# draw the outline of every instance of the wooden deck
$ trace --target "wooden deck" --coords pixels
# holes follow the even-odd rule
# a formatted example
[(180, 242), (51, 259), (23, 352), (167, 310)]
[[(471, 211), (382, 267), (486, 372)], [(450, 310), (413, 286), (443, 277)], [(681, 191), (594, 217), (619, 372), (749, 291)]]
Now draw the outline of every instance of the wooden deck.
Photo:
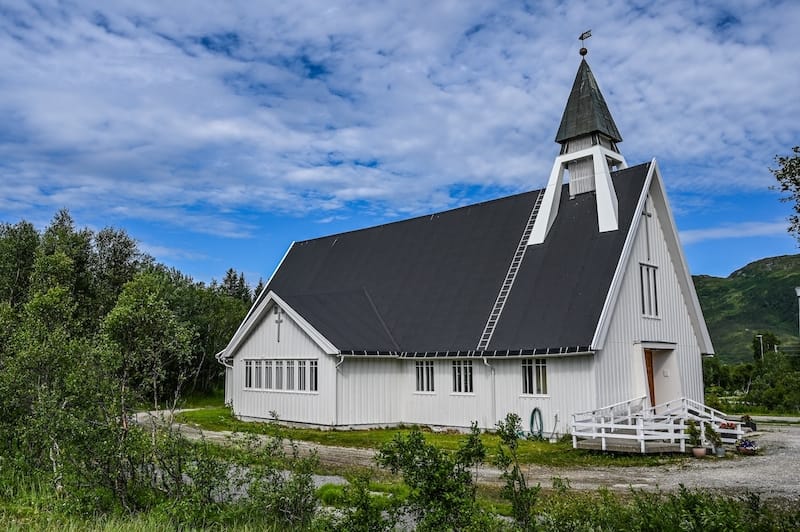
[[(624, 453), (641, 454), (641, 450), (640, 443), (634, 440), (624, 439), (606, 438), (606, 451)], [(645, 442), (645, 454), (654, 454), (681, 453), (680, 444), (656, 441)], [(602, 440), (599, 438), (595, 439), (580, 439), (577, 443), (577, 449), (582, 449), (600, 451), (602, 450)]]

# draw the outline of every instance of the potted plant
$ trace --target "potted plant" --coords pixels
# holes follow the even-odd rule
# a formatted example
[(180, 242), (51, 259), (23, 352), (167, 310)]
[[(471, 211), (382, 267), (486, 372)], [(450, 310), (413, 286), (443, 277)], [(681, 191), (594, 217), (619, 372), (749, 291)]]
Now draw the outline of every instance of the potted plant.
[(743, 438), (736, 441), (736, 449), (738, 453), (742, 454), (753, 455), (757, 453), (759, 449), (757, 443), (751, 440)]
[(747, 414), (746, 414), (741, 417), (741, 422), (743, 426), (750, 428), (751, 431), (756, 431), (757, 427), (756, 423), (752, 420), (751, 416)]
[(705, 432), (707, 438), (711, 444), (717, 457), (725, 457), (725, 448), (723, 445), (721, 434), (717, 431), (711, 423), (706, 423)]
[(687, 421), (686, 432), (689, 444), (692, 448), (692, 453), (697, 459), (706, 455), (706, 450), (703, 444), (701, 436), (701, 430), (696, 421), (692, 419)]

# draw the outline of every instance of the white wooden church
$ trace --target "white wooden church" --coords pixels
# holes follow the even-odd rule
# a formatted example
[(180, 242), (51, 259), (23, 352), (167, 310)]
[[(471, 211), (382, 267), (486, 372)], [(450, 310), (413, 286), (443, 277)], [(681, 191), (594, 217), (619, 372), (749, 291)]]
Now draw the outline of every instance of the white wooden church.
[(572, 415), (620, 403), (644, 408), (686, 400), (703, 403), (702, 356), (714, 351), (693, 285), (656, 160), (630, 167), (617, 147), (622, 139), (587, 62), (582, 58), (555, 140), (560, 146), (546, 188), (385, 225), (293, 243), (245, 319), (218, 359), (226, 366), (225, 395), (237, 418), (248, 420), (268, 419), (274, 411), (282, 421), (321, 427), (366, 427), (410, 424), (467, 428), (473, 420), (486, 429), (512, 411), (528, 422), (534, 409), (540, 411), (545, 434), (570, 432)]

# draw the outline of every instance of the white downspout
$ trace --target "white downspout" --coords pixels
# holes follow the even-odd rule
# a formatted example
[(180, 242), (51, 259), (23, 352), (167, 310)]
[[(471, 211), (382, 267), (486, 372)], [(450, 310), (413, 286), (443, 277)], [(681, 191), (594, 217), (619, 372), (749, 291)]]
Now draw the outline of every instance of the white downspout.
[(488, 363), (486, 357), (482, 357), (483, 362), (485, 366), (489, 368), (491, 372), (491, 411), (492, 421), (496, 423), (497, 419), (496, 412), (496, 398), (495, 375), (495, 368)]
[(334, 377), (335, 377), (334, 400), (334, 418), (333, 425), (334, 427), (338, 426), (338, 409), (339, 405), (338, 400), (339, 374), (339, 367), (343, 364), (344, 360), (344, 355), (340, 354), (339, 359), (335, 366), (335, 372)]

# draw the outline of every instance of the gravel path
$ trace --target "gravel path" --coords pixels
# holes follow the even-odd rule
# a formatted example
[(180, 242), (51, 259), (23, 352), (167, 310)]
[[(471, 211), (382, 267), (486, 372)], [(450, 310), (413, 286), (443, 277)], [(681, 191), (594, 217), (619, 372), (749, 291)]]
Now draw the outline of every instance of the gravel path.
[[(690, 488), (703, 488), (728, 493), (756, 492), (764, 499), (778, 499), (800, 502), (800, 425), (761, 422), (758, 433), (753, 433), (750, 437), (758, 442), (762, 450), (758, 456), (739, 456), (729, 452), (725, 459), (706, 458), (702, 459), (687, 459), (675, 465), (643, 467), (623, 467), (557, 468), (532, 465), (526, 468), (526, 476), (531, 484), (540, 483), (545, 489), (551, 486), (553, 477), (566, 478), (573, 489), (592, 490), (602, 487), (615, 491), (626, 491), (632, 488), (650, 490), (660, 489), (667, 491), (677, 490), (681, 484)], [(307, 442), (296, 442), (302, 452), (316, 451), (323, 465), (375, 467), (375, 450), (324, 446)], [(484, 465), (478, 472), (479, 483), (497, 484), (501, 483), (499, 470)], [(231, 436), (229, 432), (202, 431), (202, 435), (208, 440), (224, 442)], [(180, 430), (189, 438), (200, 438), (201, 430), (191, 426), (180, 425)], [(140, 422), (146, 420), (149, 413), (143, 413)]]

